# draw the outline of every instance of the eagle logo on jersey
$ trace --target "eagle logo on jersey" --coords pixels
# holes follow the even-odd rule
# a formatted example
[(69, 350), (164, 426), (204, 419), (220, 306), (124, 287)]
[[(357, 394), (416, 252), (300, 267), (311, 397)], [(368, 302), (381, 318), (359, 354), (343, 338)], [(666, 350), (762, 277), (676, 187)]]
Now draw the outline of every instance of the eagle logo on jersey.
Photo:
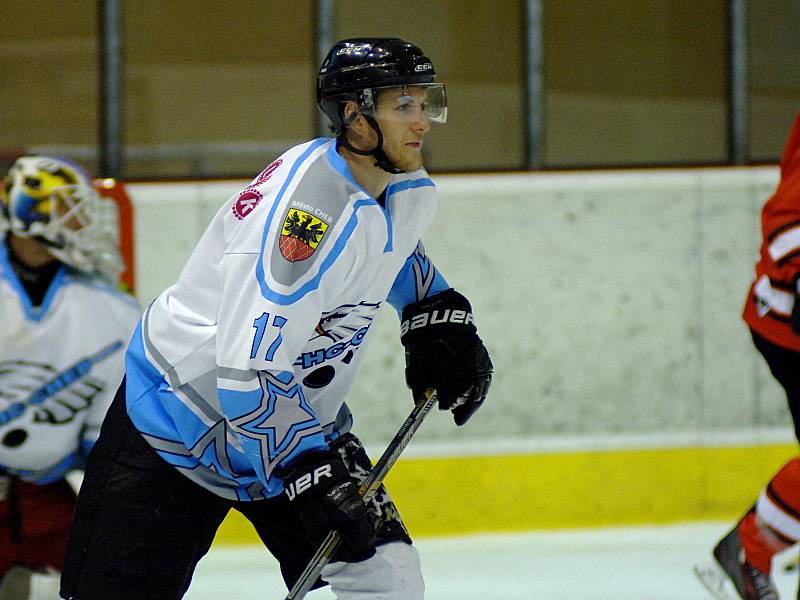
[(323, 312), (319, 322), (315, 329), (316, 337), (311, 337), (311, 342), (319, 337), (327, 337), (336, 343), (350, 337), (362, 328), (370, 326), (381, 304), (362, 301), (357, 304), (347, 304), (341, 305), (331, 311)]
[[(358, 304), (350, 304), (342, 305), (331, 311), (322, 313), (321, 318), (315, 329), (316, 334), (308, 342), (315, 342), (321, 338), (326, 338), (335, 343), (301, 354), (293, 364), (306, 370), (343, 355), (341, 359), (343, 363), (349, 364), (360, 345), (368, 333), (380, 303), (370, 303), (362, 301)], [(309, 385), (309, 387), (323, 387), (323, 385)]]
[(280, 254), (290, 262), (295, 262), (305, 260), (312, 256), (322, 240), (329, 225), (323, 221), (304, 211), (292, 207), (288, 213), (283, 224), (279, 244)]

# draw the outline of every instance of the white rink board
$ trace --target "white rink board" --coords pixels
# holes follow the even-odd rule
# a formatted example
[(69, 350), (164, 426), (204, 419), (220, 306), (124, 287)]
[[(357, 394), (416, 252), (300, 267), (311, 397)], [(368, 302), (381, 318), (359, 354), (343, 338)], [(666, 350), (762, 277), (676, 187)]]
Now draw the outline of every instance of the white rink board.
[[(427, 421), (413, 445), (455, 441), (470, 445), (510, 437), (514, 440), (629, 435), (646, 439), (651, 432), (683, 435), (713, 431), (778, 429), (791, 441), (784, 399), (753, 346), (740, 315), (758, 250), (760, 208), (777, 183), (777, 167), (754, 168), (435, 176), (440, 194), (439, 215), (423, 241), (432, 259), (450, 282), (472, 300), (480, 333), (490, 350), (496, 369), (490, 400), (466, 427), (458, 431), (444, 414)], [(246, 181), (193, 183), (128, 184), (128, 190), (135, 207), (138, 294), (143, 306), (175, 279), (209, 219)], [(369, 352), (348, 403), (356, 415), (356, 431), (370, 446), (383, 447), (410, 410), (409, 395), (403, 383), (403, 358), (395, 312), (387, 305), (369, 341)]]

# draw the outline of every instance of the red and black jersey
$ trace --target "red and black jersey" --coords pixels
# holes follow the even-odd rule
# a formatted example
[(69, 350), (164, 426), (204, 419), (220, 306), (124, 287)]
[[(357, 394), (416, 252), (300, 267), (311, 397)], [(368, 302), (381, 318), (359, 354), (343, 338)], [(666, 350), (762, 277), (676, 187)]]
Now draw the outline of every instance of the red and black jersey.
[(786, 144), (781, 162), (780, 181), (775, 193), (768, 199), (761, 212), (762, 243), (754, 281), (750, 288), (743, 316), (750, 328), (769, 341), (791, 350), (800, 351), (800, 337), (791, 330), (790, 323), (800, 269), (800, 114), (794, 123)]

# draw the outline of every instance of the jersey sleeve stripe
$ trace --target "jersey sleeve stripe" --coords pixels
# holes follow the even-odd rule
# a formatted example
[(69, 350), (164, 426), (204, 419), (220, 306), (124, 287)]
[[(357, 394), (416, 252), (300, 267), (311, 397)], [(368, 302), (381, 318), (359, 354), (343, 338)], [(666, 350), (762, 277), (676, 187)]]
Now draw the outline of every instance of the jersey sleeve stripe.
[(770, 498), (766, 492), (763, 490), (757, 502), (757, 506), (758, 514), (763, 517), (766, 522), (770, 527), (775, 529), (780, 533), (792, 539), (800, 539), (800, 523), (795, 515), (788, 514)]
[(794, 220), (785, 223), (777, 227), (766, 236), (766, 241), (770, 243), (783, 233), (796, 227), (800, 226), (800, 220)]
[(794, 303), (794, 294), (789, 292), (778, 289), (774, 286), (765, 274), (756, 282), (754, 290), (756, 296), (762, 302), (769, 306), (770, 310), (787, 316), (791, 314)]
[(435, 277), (435, 269), (430, 261), (423, 256), (415, 253), (412, 267), (414, 275), (417, 299), (419, 301), (426, 297)]
[[(165, 379), (169, 381), (170, 386), (174, 389), (180, 388), (182, 384), (178, 376), (173, 367), (166, 358), (159, 351), (151, 341), (149, 333), (149, 322), (150, 312), (148, 308), (145, 312), (141, 321), (141, 337), (142, 349), (145, 359), (152, 364), (157, 367)], [(132, 345), (130, 351), (135, 351), (136, 347)]]
[(392, 219), (391, 217), (390, 208), (391, 204), (389, 200), (389, 196), (387, 194), (387, 199), (383, 208), (382, 206), (382, 210), (386, 220), (387, 230), (387, 241), (385, 245), (383, 250), (384, 254), (391, 252), (393, 249), (393, 240), (394, 236)]
[(768, 251), (771, 259), (775, 262), (786, 259), (790, 255), (800, 252), (800, 225), (797, 225), (785, 231), (776, 237), (768, 246)]
[(391, 205), (391, 197), (395, 194), (402, 191), (419, 187), (435, 186), (434, 182), (428, 178), (421, 178), (414, 180), (408, 180), (390, 184), (386, 191), (386, 201), (383, 210), (387, 224), (387, 242), (384, 248), (384, 254), (392, 252), (394, 247), (394, 237), (393, 226), (390, 209)]
[(435, 187), (434, 182), (429, 178), (418, 178), (420, 179), (406, 180), (391, 184), (388, 192), (387, 190), (387, 197), (399, 192), (410, 189), (422, 187)]
[(218, 380), (225, 380), (229, 382), (234, 382), (251, 383), (257, 380), (257, 373), (252, 370), (246, 370), (223, 367), (217, 367), (217, 376)]

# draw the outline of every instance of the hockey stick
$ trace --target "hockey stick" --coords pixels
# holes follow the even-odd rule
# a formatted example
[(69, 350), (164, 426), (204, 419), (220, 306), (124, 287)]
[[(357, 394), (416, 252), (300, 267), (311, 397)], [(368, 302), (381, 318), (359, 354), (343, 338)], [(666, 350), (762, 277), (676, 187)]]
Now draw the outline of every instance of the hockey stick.
[[(407, 445), (414, 434), (437, 400), (435, 391), (426, 392), (426, 398), (416, 405), (373, 468), (370, 474), (360, 487), (360, 493), (365, 501), (369, 501), (377, 492), (384, 479)], [(315, 583), (326, 565), (341, 542), (341, 537), (336, 530), (332, 530), (324, 540), (284, 600), (301, 600)]]

